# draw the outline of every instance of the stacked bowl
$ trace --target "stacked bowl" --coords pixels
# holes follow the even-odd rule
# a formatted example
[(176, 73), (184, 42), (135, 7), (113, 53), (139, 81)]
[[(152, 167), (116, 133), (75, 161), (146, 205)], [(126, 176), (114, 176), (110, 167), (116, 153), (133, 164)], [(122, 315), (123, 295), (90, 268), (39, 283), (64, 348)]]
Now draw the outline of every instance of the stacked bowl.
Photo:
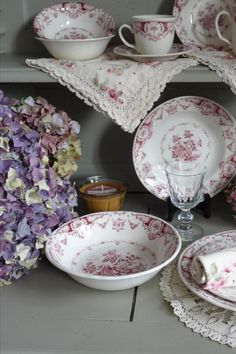
[(33, 24), (34, 30), (37, 36), (36, 39), (40, 41), (54, 58), (58, 59), (81, 60), (87, 60), (95, 58), (102, 54), (110, 41), (114, 36), (115, 24), (114, 19), (107, 13), (100, 9), (88, 4), (80, 2), (63, 2), (63, 3), (44, 8), (34, 19)]

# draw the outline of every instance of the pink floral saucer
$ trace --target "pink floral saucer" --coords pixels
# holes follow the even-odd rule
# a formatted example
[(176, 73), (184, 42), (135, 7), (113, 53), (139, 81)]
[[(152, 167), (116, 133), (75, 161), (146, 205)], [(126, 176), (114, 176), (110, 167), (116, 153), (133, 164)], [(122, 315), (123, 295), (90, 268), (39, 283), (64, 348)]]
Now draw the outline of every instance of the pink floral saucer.
[(209, 99), (195, 96), (184, 96), (175, 98), (161, 104), (148, 114), (139, 127), (136, 133), (133, 144), (133, 162), (137, 175), (147, 190), (159, 198), (165, 200), (169, 197), (169, 193), (167, 179), (165, 173), (165, 167), (166, 163), (176, 160), (191, 161), (196, 161), (201, 163), (207, 167), (207, 172), (203, 184), (202, 200), (205, 193), (207, 193), (212, 197), (221, 191), (228, 183), (234, 175), (236, 166), (235, 154), (236, 148), (236, 123), (233, 117), (221, 106), (217, 103)]
[[(230, 230), (211, 235), (198, 240), (193, 243), (184, 250), (181, 254), (179, 258), (178, 265), (178, 271), (180, 278), (188, 289), (201, 298), (215, 305), (232, 311), (236, 311), (236, 302), (225, 299), (222, 297), (225, 290), (219, 289), (213, 293), (203, 289), (198, 285), (192, 277), (191, 272), (191, 266), (193, 259), (196, 255), (196, 254), (200, 255), (209, 253), (216, 252), (225, 248), (236, 247), (236, 230)], [(234, 290), (235, 293), (235, 287)]]
[(182, 44), (177, 43), (173, 45), (173, 46), (169, 53), (165, 54), (157, 55), (159, 54), (153, 55), (146, 55), (138, 53), (135, 49), (130, 48), (124, 45), (121, 45), (114, 48), (114, 53), (124, 58), (130, 59), (141, 62), (150, 61), (161, 61), (174, 60), (179, 57), (185, 55), (190, 54), (193, 49)]

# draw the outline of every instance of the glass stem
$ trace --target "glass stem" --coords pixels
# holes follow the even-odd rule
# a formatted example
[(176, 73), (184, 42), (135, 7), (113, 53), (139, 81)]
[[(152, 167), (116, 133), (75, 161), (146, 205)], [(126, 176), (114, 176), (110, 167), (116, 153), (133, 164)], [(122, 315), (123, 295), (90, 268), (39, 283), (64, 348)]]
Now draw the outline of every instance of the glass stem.
[(194, 218), (193, 214), (189, 211), (191, 210), (186, 210), (188, 211), (180, 211), (182, 212), (178, 215), (178, 219), (180, 223), (180, 229), (184, 231), (191, 230), (192, 227), (191, 224)]

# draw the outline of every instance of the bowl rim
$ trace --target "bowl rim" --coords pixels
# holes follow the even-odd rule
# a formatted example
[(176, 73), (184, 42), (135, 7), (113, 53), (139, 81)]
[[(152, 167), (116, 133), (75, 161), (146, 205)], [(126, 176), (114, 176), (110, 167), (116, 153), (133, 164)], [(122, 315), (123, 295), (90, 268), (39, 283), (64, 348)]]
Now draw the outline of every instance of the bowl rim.
[(111, 39), (112, 38), (115, 36), (115, 33), (112, 34), (108, 36), (101, 37), (97, 37), (81, 39), (50, 39), (42, 37), (35, 36), (34, 38), (37, 40), (41, 41), (50, 42), (57, 42), (61, 43), (63, 42), (67, 43), (74, 42), (78, 43), (91, 42), (95, 42), (99, 40)]
[(112, 29), (114, 32), (116, 25), (115, 20), (113, 16), (108, 12), (102, 8), (98, 7), (95, 6), (83, 1), (75, 1), (77, 2), (69, 1), (64, 1), (66, 2), (57, 3), (50, 6), (47, 6), (39, 11), (35, 16), (33, 20), (33, 28), (35, 32), (40, 37), (36, 29), (37, 28), (36, 24), (38, 20), (45, 12), (51, 10), (55, 9), (58, 10), (65, 7), (66, 6), (77, 6), (80, 4), (87, 5), (91, 8), (90, 9), (89, 11), (93, 11), (95, 10), (100, 11), (110, 19), (112, 23)]
[[(140, 212), (132, 211), (124, 210), (126, 211), (110, 211), (91, 213), (86, 214), (75, 218), (63, 224), (52, 233), (48, 239), (45, 244), (45, 254), (48, 260), (57, 268), (70, 275), (77, 276), (75, 277), (91, 280), (98, 280), (113, 281), (131, 279), (144, 276), (149, 274), (154, 273), (161, 269), (167, 265), (176, 258), (180, 251), (182, 246), (182, 240), (180, 235), (176, 228), (168, 222), (161, 218), (154, 215)], [(170, 227), (173, 231), (178, 243), (176, 248), (172, 255), (166, 260), (160, 264), (155, 267), (148, 269), (144, 271), (135, 273), (118, 276), (108, 276), (98, 275), (87, 273), (82, 273), (71, 270), (66, 267), (59, 264), (52, 259), (51, 260), (49, 249), (48, 242), (57, 232), (60, 228), (65, 226), (75, 220), (81, 219), (90, 216), (96, 217), (98, 215), (107, 214), (112, 214), (130, 214), (129, 213), (141, 215), (153, 218), (162, 222)]]

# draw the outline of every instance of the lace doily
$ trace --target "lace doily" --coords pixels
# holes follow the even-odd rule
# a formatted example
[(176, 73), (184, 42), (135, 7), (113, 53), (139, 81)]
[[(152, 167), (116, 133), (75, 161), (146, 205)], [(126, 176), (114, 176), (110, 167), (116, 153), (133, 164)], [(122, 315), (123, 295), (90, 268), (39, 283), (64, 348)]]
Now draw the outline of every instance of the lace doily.
[(125, 131), (132, 133), (137, 128), (141, 121), (147, 114), (159, 98), (165, 88), (166, 84), (172, 80), (174, 76), (187, 69), (200, 63), (206, 65), (217, 73), (221, 80), (230, 86), (231, 90), (236, 94), (236, 60), (234, 56), (227, 52), (212, 50), (195, 50), (188, 55), (188, 58), (180, 58), (176, 60), (163, 62), (153, 61), (148, 61), (141, 63), (119, 57), (110, 49), (97, 59), (86, 61), (80, 61), (58, 60), (52, 58), (32, 59), (26, 59), (26, 65), (39, 69), (47, 73), (54, 78), (61, 84), (66, 87), (89, 105), (93, 106), (97, 110), (107, 115)]
[(199, 50), (195, 50), (188, 55), (196, 59), (201, 63), (209, 67), (210, 69), (214, 70), (221, 80), (228, 85), (229, 85), (233, 93), (236, 94), (236, 57), (229, 52), (221, 51), (210, 49), (201, 50), (197, 49)]
[(236, 347), (236, 312), (234, 312), (220, 308), (207, 302), (191, 293), (185, 286), (179, 278), (177, 268), (177, 262), (173, 262), (161, 272), (160, 288), (166, 301), (170, 303), (174, 310), (174, 312), (184, 324), (195, 332), (200, 333), (202, 336), (207, 337), (222, 344), (226, 344), (232, 347)]
[(139, 63), (128, 59), (124, 59), (116, 55), (109, 49), (108, 51), (96, 59), (88, 61), (80, 61), (58, 60), (52, 58), (30, 59), (25, 60), (27, 65), (41, 70), (47, 73), (54, 78), (61, 84), (65, 86), (88, 104), (92, 106), (97, 110), (106, 114), (124, 130), (131, 133), (136, 129), (142, 119), (143, 119), (159, 98), (167, 83), (171, 81), (175, 75), (190, 67), (198, 65), (198, 61), (191, 58), (182, 58), (172, 61)]

